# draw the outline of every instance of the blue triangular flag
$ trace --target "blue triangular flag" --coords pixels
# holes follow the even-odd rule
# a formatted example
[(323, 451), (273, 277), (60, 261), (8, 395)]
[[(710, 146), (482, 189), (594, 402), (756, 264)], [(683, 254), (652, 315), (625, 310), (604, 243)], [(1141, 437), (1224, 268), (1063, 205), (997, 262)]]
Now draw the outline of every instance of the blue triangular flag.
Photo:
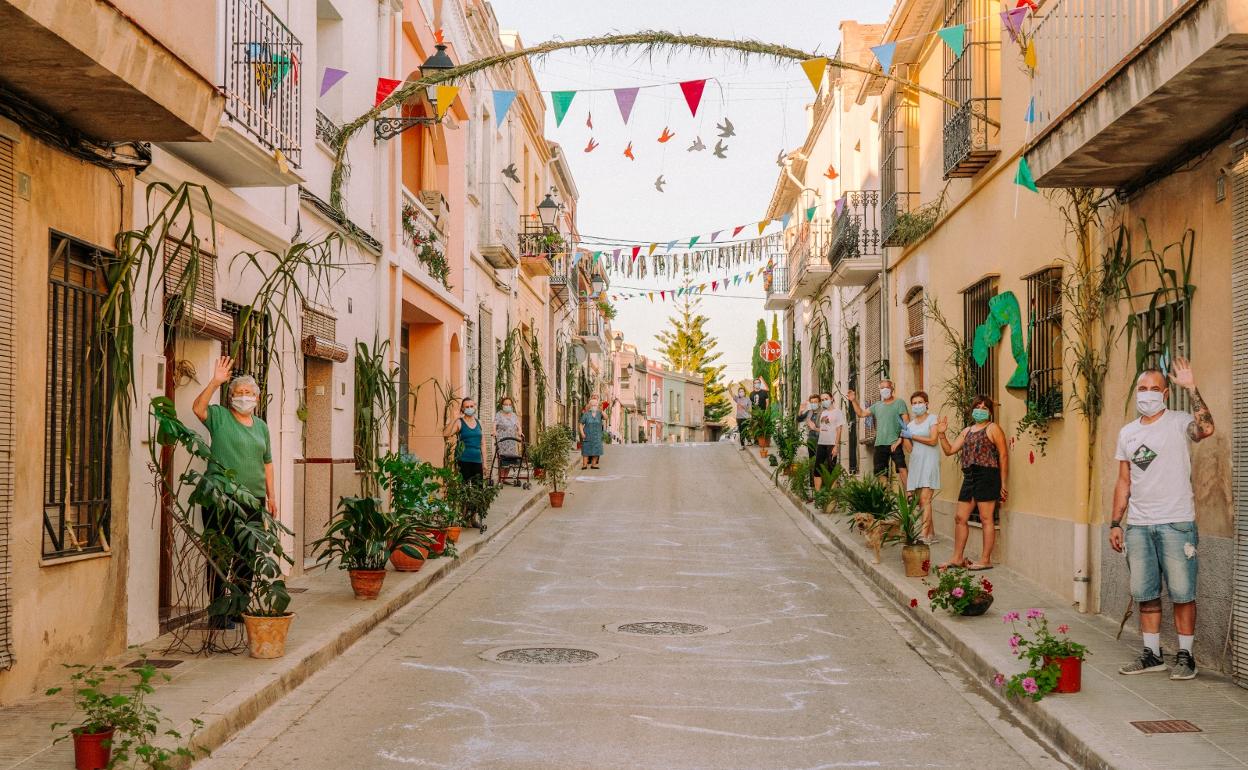
[(897, 44), (897, 42), (892, 42), (871, 47), (872, 52), (880, 63), (883, 72), (886, 74), (890, 71)]
[(1033, 123), (1036, 121), (1035, 106), (1035, 101), (1034, 96), (1030, 99), (1025, 118), (1025, 122), (1029, 123)]
[(517, 92), (513, 90), (493, 90), (493, 104), (495, 113), (496, 127), (500, 127), (517, 95)]
[(791, 212), (787, 212), (783, 214), (781, 219), (782, 225), (782, 229), (787, 229), (787, 226), (791, 218)]
[(673, 249), (677, 242), (676, 239), (668, 242), (665, 250), (669, 252)]
[(962, 24), (940, 29), (936, 33), (940, 38), (952, 51), (956, 57), (961, 57), (965, 49), (965, 40), (966, 24)]

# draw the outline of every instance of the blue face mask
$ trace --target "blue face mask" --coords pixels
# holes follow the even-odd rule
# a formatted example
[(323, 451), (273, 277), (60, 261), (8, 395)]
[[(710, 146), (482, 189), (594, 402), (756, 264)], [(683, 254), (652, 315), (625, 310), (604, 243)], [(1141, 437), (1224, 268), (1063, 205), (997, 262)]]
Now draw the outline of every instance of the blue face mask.
[(916, 403), (911, 405), (911, 412), (916, 416), (921, 416), (927, 413), (927, 405), (924, 403)]
[(984, 408), (976, 408), (972, 410), (972, 417), (976, 423), (980, 423), (987, 422), (990, 418), (990, 412)]
[(476, 407), (467, 407), (463, 410), (465, 415), (470, 417), (475, 415), (476, 411)]

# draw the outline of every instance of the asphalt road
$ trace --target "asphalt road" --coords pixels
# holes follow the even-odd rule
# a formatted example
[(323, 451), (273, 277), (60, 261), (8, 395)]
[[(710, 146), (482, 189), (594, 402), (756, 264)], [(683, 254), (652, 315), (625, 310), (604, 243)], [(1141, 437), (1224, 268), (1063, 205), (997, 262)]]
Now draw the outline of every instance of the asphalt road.
[[(565, 506), (522, 519), (485, 550), (280, 702), (197, 768), (263, 770), (369, 768), (731, 768), (808, 770), (839, 767), (1051, 768), (1064, 766), (989, 698), (943, 649), (868, 588), (814, 529), (794, 515), (732, 443), (673, 446), (608, 446), (601, 471), (576, 472)], [(641, 622), (640, 633), (620, 633), (614, 626)]]

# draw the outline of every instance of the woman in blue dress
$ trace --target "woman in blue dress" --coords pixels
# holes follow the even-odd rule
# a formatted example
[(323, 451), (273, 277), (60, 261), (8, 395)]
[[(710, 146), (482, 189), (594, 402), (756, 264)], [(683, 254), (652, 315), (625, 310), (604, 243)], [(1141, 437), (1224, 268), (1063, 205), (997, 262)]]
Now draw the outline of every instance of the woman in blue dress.
[(461, 403), (457, 414), (453, 417), (444, 430), (444, 437), (457, 439), (454, 454), (461, 477), (466, 481), (481, 479), (483, 475), (482, 427), (477, 418), (475, 400), (466, 397)]
[(598, 469), (601, 456), (603, 452), (603, 436), (604, 424), (603, 415), (600, 408), (597, 404), (587, 405), (580, 418), (579, 431), (581, 441), (582, 469)]

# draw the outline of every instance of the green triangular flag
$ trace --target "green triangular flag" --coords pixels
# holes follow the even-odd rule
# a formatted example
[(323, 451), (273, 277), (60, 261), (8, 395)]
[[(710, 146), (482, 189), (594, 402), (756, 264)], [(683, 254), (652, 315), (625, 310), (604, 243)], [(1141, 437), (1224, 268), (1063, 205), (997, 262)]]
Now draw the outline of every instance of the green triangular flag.
[(700, 238), (700, 236), (692, 236), (689, 243), (689, 248), (693, 248), (696, 243)]
[(817, 206), (813, 206), (806, 209), (806, 221), (810, 223), (813, 219), (817, 210)]
[(956, 57), (961, 57), (965, 49), (965, 41), (966, 25), (962, 24), (940, 29), (936, 33), (940, 38), (952, 51)]
[(1025, 187), (1034, 192), (1039, 192), (1031, 171), (1025, 157), (1020, 157), (1019, 165), (1017, 171), (1015, 179), (1015, 183)]
[(553, 91), (551, 94), (551, 99), (555, 114), (556, 124), (557, 128), (561, 124), (577, 91)]

